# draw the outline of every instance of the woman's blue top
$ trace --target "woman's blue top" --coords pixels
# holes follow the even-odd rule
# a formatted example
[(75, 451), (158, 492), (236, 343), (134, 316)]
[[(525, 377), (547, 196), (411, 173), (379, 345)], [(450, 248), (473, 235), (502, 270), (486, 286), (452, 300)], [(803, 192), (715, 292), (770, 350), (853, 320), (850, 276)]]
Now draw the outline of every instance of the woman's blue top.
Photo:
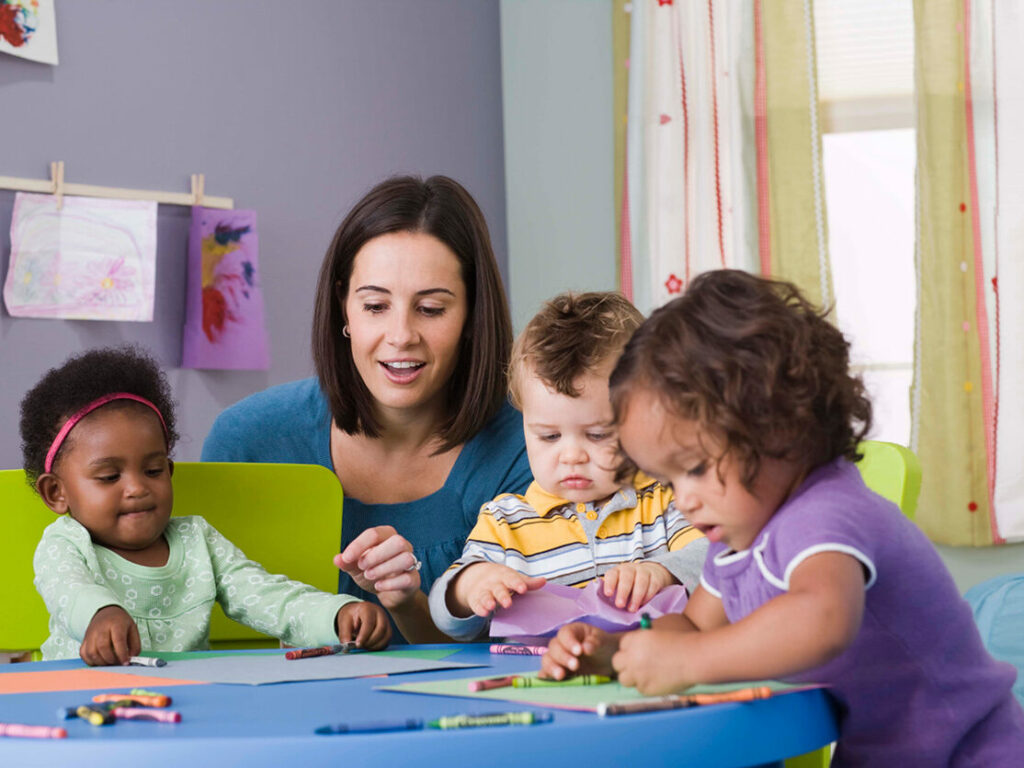
[[(415, 556), (421, 561), (422, 588), (427, 593), (433, 583), (461, 554), (464, 542), (483, 504), (503, 492), (524, 493), (532, 478), (527, 458), (521, 414), (507, 402), (480, 433), (465, 443), (442, 489), (418, 500), (393, 504), (366, 504), (346, 493), (344, 500), (340, 551), (362, 531), (378, 525), (391, 525), (412, 544)], [(330, 449), (331, 416), (328, 405), (315, 377), (275, 386), (250, 396), (225, 409), (215, 421), (203, 445), (202, 461), (320, 464), (334, 472)], [(340, 571), (338, 591), (375, 601), (375, 597), (359, 588), (347, 573)]]

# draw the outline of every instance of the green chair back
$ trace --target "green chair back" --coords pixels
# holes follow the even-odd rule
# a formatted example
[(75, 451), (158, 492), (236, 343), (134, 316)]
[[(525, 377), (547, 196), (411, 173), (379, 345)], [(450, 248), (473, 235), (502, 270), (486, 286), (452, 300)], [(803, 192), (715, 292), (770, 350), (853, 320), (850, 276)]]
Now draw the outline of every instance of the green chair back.
[[(178, 462), (173, 477), (175, 495), (174, 516), (202, 515), (250, 558), (262, 564), (270, 573), (281, 573), (332, 594), (337, 590), (338, 572), (332, 561), (340, 546), (343, 492), (335, 475), (322, 466), (307, 465)], [(43, 530), (55, 517), (26, 483), (23, 470), (0, 471), (0, 506), (5, 518), (5, 534), (0, 540), (0, 605), (5, 617), (0, 623), (0, 650), (20, 651), (38, 649), (48, 634), (46, 608), (33, 586), (32, 556)], [(228, 619), (216, 605), (211, 622), (210, 645), (217, 648), (275, 646), (278, 641)]]
[[(338, 572), (332, 558), (341, 550), (342, 488), (335, 474), (320, 465), (178, 462), (175, 466), (174, 481), (175, 497), (174, 516), (201, 515), (251, 559), (260, 563), (269, 573), (279, 573), (332, 594), (337, 592)], [(210, 642), (212, 647), (255, 647), (263, 645), (278, 645), (278, 641), (228, 619), (216, 605), (211, 620)]]
[(896, 503), (908, 518), (913, 519), (921, 486), (921, 471), (920, 464), (915, 454), (906, 447), (894, 443), (879, 441), (863, 441), (859, 447), (863, 457), (857, 466), (866, 485), (880, 495)]
[[(856, 464), (865, 483), (869, 488), (885, 498), (895, 503), (908, 518), (913, 519), (921, 484), (921, 473), (920, 464), (915, 454), (907, 448), (897, 444), (883, 441), (863, 441), (858, 448), (864, 457)], [(785, 768), (828, 768), (831, 760), (831, 751), (828, 746), (812, 752), (785, 760)]]
[(43, 531), (56, 517), (27, 483), (23, 470), (0, 470), (0, 512), (3, 522), (3, 534), (0, 538), (0, 612), (4, 618), (0, 622), (0, 651), (25, 651), (38, 649), (48, 635), (48, 611), (33, 585), (33, 555)]

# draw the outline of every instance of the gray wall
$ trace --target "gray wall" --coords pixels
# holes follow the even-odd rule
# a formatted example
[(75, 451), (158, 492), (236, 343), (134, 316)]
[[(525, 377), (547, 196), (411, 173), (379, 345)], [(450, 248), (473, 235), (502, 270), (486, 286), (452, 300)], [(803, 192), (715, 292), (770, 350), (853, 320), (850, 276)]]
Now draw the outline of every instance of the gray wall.
[(546, 299), (563, 290), (615, 290), (614, 148), (612, 90), (612, 0), (501, 0), (502, 77), (505, 121), (505, 156), (511, 301), (514, 326), (520, 330)]
[[(84, 348), (132, 341), (148, 347), (167, 369), (180, 406), (178, 460), (196, 460), (213, 417), (225, 406), (264, 386), (310, 375), (309, 332), (316, 273), (330, 237), (347, 209), (375, 182), (395, 172), (446, 173), (463, 182), (479, 202), (489, 222), (500, 262), (506, 254), (499, 19), (498, 0), (309, 0), (287, 4), (265, 0), (182, 0), (173, 3), (94, 0), (56, 4), (60, 65), (55, 68), (0, 54), (0, 100), (6, 120), (0, 151), (0, 175), (44, 178), (52, 160), (65, 160), (67, 181), (134, 188), (188, 191), (189, 173), (206, 173), (206, 193), (234, 197), (236, 207), (258, 210), (261, 266), (272, 359), (270, 372), (215, 372), (179, 370), (189, 210), (160, 205), (155, 321), (142, 324), (12, 318), (0, 309), (0, 469), (21, 466), (17, 422), (19, 399), (45, 370)], [(0, 190), (0, 281), (7, 274), (12, 192)]]

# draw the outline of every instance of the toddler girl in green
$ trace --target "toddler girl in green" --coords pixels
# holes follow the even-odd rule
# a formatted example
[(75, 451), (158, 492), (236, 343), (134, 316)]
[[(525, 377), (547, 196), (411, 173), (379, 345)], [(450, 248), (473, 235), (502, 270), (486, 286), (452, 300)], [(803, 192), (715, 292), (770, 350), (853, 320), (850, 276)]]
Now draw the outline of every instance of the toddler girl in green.
[(352, 640), (365, 649), (385, 648), (390, 638), (390, 625), (382, 608), (347, 595), (328, 594), (282, 576), (269, 574), (199, 516), (171, 518), (173, 462), (168, 457), (177, 438), (168, 382), (154, 361), (136, 349), (100, 349), (74, 357), (47, 373), (22, 401), (20, 426), (25, 473), (48, 507), (61, 516), (44, 531), (34, 557), (35, 584), (50, 612), (49, 637), (41, 646), (44, 660), (79, 656), (90, 665), (125, 664), (141, 651), (183, 651), (207, 649), (211, 608), (217, 601), (228, 617), (292, 645), (305, 646)]

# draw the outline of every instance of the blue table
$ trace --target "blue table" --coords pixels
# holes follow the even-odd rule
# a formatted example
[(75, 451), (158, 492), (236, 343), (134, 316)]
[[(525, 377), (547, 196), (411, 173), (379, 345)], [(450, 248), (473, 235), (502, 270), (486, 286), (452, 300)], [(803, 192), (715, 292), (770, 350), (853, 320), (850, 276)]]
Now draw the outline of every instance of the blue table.
[[(452, 661), (487, 664), (491, 669), (463, 669), (396, 676), (255, 686), (227, 685), (185, 685), (166, 688), (184, 719), (180, 724), (128, 722), (98, 728), (79, 720), (58, 721), (57, 708), (87, 702), (96, 691), (83, 691), (0, 695), (0, 722), (63, 725), (69, 733), (67, 740), (0, 739), (0, 766), (118, 766), (196, 768), (203, 766), (333, 766), (382, 768), (395, 765), (439, 766), (480, 765), (522, 768), (593, 766), (705, 766), (709, 768), (770, 764), (817, 748), (836, 739), (835, 718), (825, 693), (816, 689), (753, 702), (604, 718), (590, 713), (556, 710), (551, 724), (442, 731), (430, 730), (378, 734), (316, 735), (314, 728), (329, 723), (404, 718), (432, 719), (446, 715), (532, 709), (518, 704), (379, 691), (373, 687), (401, 682), (535, 671), (539, 666), (537, 657), (491, 656), (486, 644), (460, 645)], [(0, 665), (0, 673), (83, 666), (79, 661)]]

